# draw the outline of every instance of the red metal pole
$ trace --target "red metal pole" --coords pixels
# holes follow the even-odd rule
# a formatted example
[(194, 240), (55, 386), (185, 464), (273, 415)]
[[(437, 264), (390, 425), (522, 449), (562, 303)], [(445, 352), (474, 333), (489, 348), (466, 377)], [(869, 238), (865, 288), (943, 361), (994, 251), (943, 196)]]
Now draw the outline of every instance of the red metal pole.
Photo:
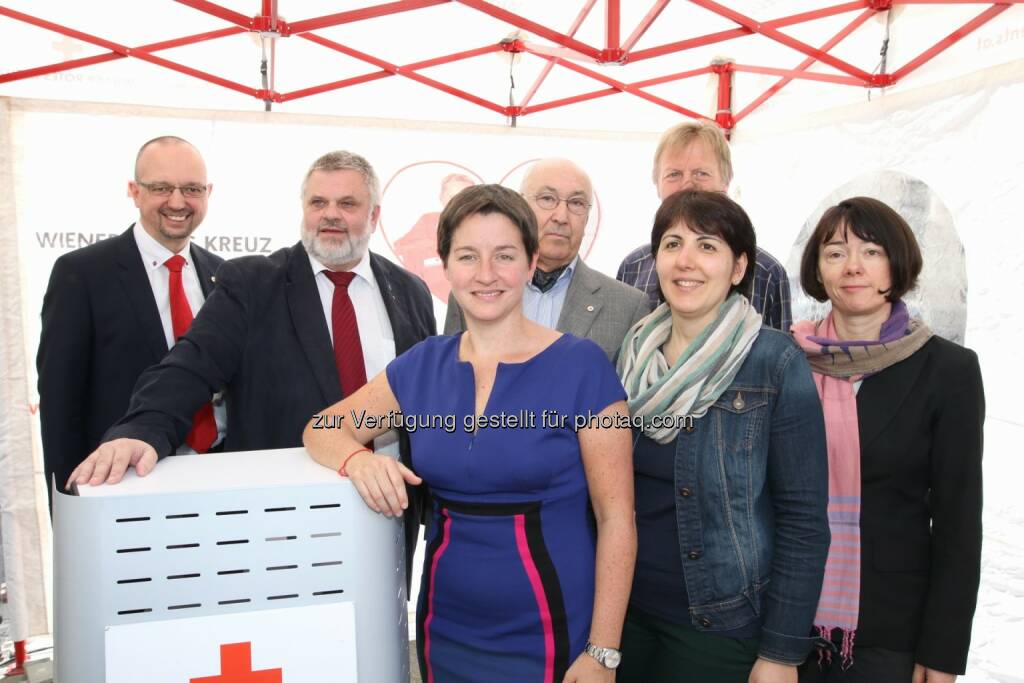
[(580, 53), (594, 60), (600, 60), (601, 54), (599, 50), (540, 24), (503, 9), (483, 0), (455, 0), (462, 4), (517, 27), (533, 33), (552, 42)]
[(176, 2), (200, 11), (217, 17), (246, 29), (250, 30), (254, 28), (253, 18), (244, 15), (206, 0), (175, 0)]
[(620, 0), (606, 0), (605, 29), (605, 49), (602, 54), (602, 61), (609, 62), (618, 62), (622, 55), (622, 50), (620, 46), (620, 37), (621, 15)]
[[(4, 74), (0, 74), (0, 83), (15, 81), (68, 70), (125, 58), (127, 54), (110, 52), (105, 54), (61, 62)], [(196, 43), (236, 34), (244, 32), (240, 27), (231, 27), (224, 29), (141, 46), (127, 49), (131, 51), (153, 52)]]
[(114, 52), (127, 56), (129, 50), (123, 46), (49, 21), (0, 6), (0, 15), (8, 17), (85, 42), (102, 47)]
[(668, 4), (670, 0), (657, 0), (652, 7), (630, 35), (622, 46), (623, 51), (628, 55), (629, 52), (646, 32)]
[(712, 72), (712, 66), (707, 66), (696, 69), (639, 81), (629, 84), (632, 88), (643, 88), (684, 79), (708, 74)]
[(132, 57), (152, 63), (223, 87), (254, 96), (258, 96), (258, 90), (217, 76), (158, 57), (142, 50), (133, 50), (125, 46), (51, 22), (5, 8), (0, 5), (0, 15), (5, 15), (85, 42), (103, 47), (120, 55)]
[(775, 29), (711, 0), (691, 0), (689, 1), (710, 11), (733, 21), (740, 25), (799, 52), (803, 53), (839, 70), (866, 81), (870, 80), (870, 74), (856, 67), (825, 52), (816, 49)]
[(198, 79), (260, 99), (264, 99), (259, 90), (191, 67), (186, 66), (140, 51), (135, 51), (131, 56)]
[[(713, 33), (660, 46), (632, 52), (629, 56), (629, 62), (658, 57), (676, 52), (746, 36), (752, 35), (756, 32), (752, 28), (742, 27)], [(780, 18), (760, 23), (761, 27), (776, 29), (869, 7), (869, 0), (856, 0), (854, 1)]]
[[(550, 101), (537, 105), (524, 108), (523, 114), (546, 110), (575, 103), (618, 94), (625, 91), (614, 88), (608, 88)], [(637, 89), (712, 73), (709, 66), (689, 71), (652, 78), (628, 84), (629, 89)]]
[[(891, 74), (892, 82), (897, 82), (926, 63), (975, 30), (1009, 8), (1010, 4), (999, 4), (990, 7), (974, 18), (956, 30), (901, 68)], [(943, 0), (947, 3), (951, 0)]]
[(289, 23), (288, 28), (288, 34), (295, 34), (387, 15), (404, 12), (447, 3), (453, 0), (402, 0), (387, 3)]
[(518, 40), (518, 44), (524, 47), (530, 53), (540, 56), (549, 57), (556, 60), (567, 59), (582, 62), (589, 62), (602, 63), (602, 59), (595, 59), (569, 48), (556, 45), (551, 45), (547, 43), (538, 43), (530, 41)]
[[(294, 91), (280, 95), (279, 101), (284, 102), (330, 91), (394, 76), (396, 73), (384, 70), (331, 82)], [(500, 45), (490, 45), (475, 49), (396, 67), (396, 71), (403, 72), (414, 71), (473, 57), (501, 50)]]
[(395, 65), (344, 45), (309, 32), (299, 35), (304, 39), (372, 64), (393, 74), (405, 77), (441, 91), (455, 96), (505, 116), (507, 110), (502, 106), (412, 71), (405, 71)]
[(739, 72), (783, 76), (791, 79), (809, 80), (844, 85), (858, 86), (862, 87), (868, 85), (862, 79), (846, 76), (806, 71), (805, 69), (783, 69), (770, 67), (751, 65), (733, 64), (733, 70)]
[(29, 658), (26, 649), (26, 643), (24, 640), (14, 641), (15, 656), (13, 665), (7, 669), (4, 676), (16, 676), (25, 675), (25, 664)]
[[(572, 62), (562, 62), (563, 67), (594, 79), (620, 91), (628, 93), (691, 118), (707, 118), (694, 111), (616, 80)], [(544, 58), (551, 59), (549, 56)]]
[(524, 116), (530, 113), (535, 113), (556, 108), (611, 95), (618, 94), (623, 91), (615, 88), (605, 89), (559, 99), (527, 107), (522, 107), (520, 115)]
[[(972, 4), (987, 4), (982, 0), (893, 0), (893, 4), (902, 5), (915, 5), (928, 4), (941, 5)], [(1000, 2), (995, 4), (1024, 4), (1024, 0), (1000, 0)]]
[[(559, 60), (546, 61), (546, 62), (541, 72), (535, 80), (524, 98), (520, 101), (520, 106), (525, 108), (527, 106)], [(587, 0), (567, 33), (568, 37), (574, 37), (576, 33), (598, 0)]]
[(278, 32), (279, 26), (279, 18), (277, 8), (277, 0), (261, 0), (261, 12), (260, 16), (256, 18), (258, 23), (260, 24), (259, 28), (264, 31), (274, 32)]
[(717, 108), (715, 116), (715, 120), (728, 136), (734, 125), (732, 117), (732, 64), (728, 62), (712, 63), (711, 70), (718, 75), (717, 90)]
[[(830, 50), (851, 34), (875, 14), (874, 9), (867, 9), (857, 16), (854, 20), (821, 46), (821, 50)], [(794, 79), (787, 77), (779, 80), (737, 114), (734, 118), (734, 123), (738, 123)], [(805, 71), (817, 61), (809, 57), (796, 67), (795, 71)]]

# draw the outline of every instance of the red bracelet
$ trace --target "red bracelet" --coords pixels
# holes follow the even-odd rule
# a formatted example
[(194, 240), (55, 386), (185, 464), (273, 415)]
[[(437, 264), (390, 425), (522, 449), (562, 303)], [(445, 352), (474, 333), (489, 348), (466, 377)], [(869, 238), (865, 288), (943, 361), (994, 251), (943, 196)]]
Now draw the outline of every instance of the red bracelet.
[(342, 476), (347, 477), (346, 467), (351, 458), (358, 454), (362, 452), (367, 452), (372, 453), (371, 449), (363, 447), (357, 450), (348, 455), (343, 462), (341, 466), (338, 470), (339, 475)]

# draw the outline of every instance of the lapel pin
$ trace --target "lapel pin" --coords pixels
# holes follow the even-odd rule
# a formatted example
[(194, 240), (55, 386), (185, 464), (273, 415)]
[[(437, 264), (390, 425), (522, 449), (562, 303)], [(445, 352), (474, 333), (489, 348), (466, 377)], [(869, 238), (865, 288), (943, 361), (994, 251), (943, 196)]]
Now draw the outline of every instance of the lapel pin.
[(210, 279), (212, 283), (214, 283), (216, 282), (216, 278), (215, 276), (211, 276)]

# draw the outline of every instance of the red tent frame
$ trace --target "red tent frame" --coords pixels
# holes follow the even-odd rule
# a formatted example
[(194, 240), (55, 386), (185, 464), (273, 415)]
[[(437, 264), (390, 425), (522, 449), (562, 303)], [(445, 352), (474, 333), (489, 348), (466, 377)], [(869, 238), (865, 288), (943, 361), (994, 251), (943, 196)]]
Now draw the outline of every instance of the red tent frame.
[[(686, 0), (737, 25), (733, 28), (641, 50), (633, 48), (659, 17), (670, 0), (654, 0), (647, 14), (623, 41), (620, 0), (603, 0), (605, 38), (603, 47), (588, 45), (573, 36), (597, 4), (597, 0), (585, 0), (572, 26), (564, 33), (496, 6), (484, 0), (400, 0), (292, 22), (279, 18), (276, 0), (260, 0), (260, 13), (249, 17), (207, 0), (174, 0), (197, 11), (220, 18), (230, 25), (222, 29), (134, 47), (126, 46), (0, 5), (0, 15), (104, 48), (104, 54), (0, 74), (0, 84), (126, 58), (134, 58), (265, 101), (268, 110), (272, 102), (282, 103), (394, 76), (407, 78), (510, 118), (514, 124), (518, 117), (624, 92), (690, 118), (706, 118), (692, 109), (644, 90), (652, 86), (714, 73), (718, 79), (717, 123), (729, 131), (793, 80), (803, 79), (848, 86), (871, 88), (892, 86), (1021, 0), (1006, 0), (996, 3), (973, 0), (856, 0), (766, 21), (755, 20), (713, 0)], [(276, 37), (298, 37), (370, 64), (377, 69), (364, 74), (283, 93), (268, 87), (252, 87), (160, 57), (157, 52), (246, 32), (269, 33)], [(512, 25), (549, 42), (544, 44), (514, 39), (404, 65), (395, 64), (318, 35), (317, 30), (452, 2), (456, 3)], [(830, 51), (874, 15), (898, 5), (944, 5), (969, 4), (985, 6), (981, 12), (895, 71), (871, 74), (837, 57)], [(628, 64), (751, 35), (761, 35), (806, 57), (793, 68), (725, 62), (626, 84), (578, 62)], [(548, 61), (519, 105), (502, 105), (419, 73), (423, 69), (501, 51), (531, 54)], [(571, 70), (604, 85), (601, 89), (534, 104), (531, 100), (555, 67)], [(842, 14), (855, 14), (845, 27), (817, 48), (783, 33), (780, 29)], [(732, 79), (737, 72), (777, 75), (779, 80), (737, 113), (733, 114)], [(808, 71), (818, 62), (838, 70), (838, 74)]]

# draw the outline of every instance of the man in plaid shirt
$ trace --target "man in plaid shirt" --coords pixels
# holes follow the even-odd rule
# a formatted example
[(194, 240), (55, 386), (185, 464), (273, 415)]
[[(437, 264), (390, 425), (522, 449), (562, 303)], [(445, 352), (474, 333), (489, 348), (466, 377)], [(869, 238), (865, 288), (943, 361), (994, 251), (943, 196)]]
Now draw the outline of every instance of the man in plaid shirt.
[[(692, 189), (726, 192), (733, 175), (729, 146), (720, 128), (714, 122), (694, 121), (677, 124), (664, 133), (656, 150), (653, 172), (653, 178), (660, 200), (679, 190)], [(792, 322), (789, 281), (783, 266), (767, 252), (758, 247), (755, 273), (750, 301), (754, 308), (761, 313), (765, 325), (788, 333)], [(661, 302), (658, 280), (650, 245), (646, 243), (628, 254), (619, 267), (616, 279), (646, 292), (655, 306)]]

